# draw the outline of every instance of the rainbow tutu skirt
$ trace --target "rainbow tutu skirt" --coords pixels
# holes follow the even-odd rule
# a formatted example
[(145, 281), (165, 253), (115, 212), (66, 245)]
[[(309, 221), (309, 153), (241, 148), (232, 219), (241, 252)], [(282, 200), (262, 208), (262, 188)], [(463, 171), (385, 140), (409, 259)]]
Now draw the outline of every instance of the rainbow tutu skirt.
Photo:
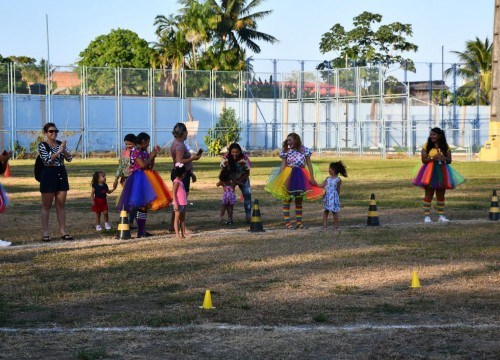
[(171, 203), (173, 198), (159, 174), (153, 170), (134, 171), (127, 179), (120, 197), (117, 204), (117, 210), (120, 211), (123, 207), (127, 212), (134, 208), (146, 207), (152, 210), (158, 210), (166, 207)]
[(422, 165), (418, 171), (412, 182), (415, 185), (421, 187), (430, 187), (434, 189), (453, 189), (465, 181), (465, 178), (461, 175), (448, 164), (434, 161)]
[(4, 212), (9, 204), (9, 200), (7, 195), (2, 185), (0, 183), (0, 213)]
[[(273, 169), (264, 189), (278, 199), (287, 200), (298, 197), (302, 197), (306, 200), (311, 201), (322, 198), (324, 192), (323, 188), (310, 184), (311, 177), (306, 168), (298, 167), (293, 167), (287, 166), (282, 172), (280, 167)], [(321, 174), (317, 166), (313, 164), (313, 169), (315, 178), (321, 178)]]

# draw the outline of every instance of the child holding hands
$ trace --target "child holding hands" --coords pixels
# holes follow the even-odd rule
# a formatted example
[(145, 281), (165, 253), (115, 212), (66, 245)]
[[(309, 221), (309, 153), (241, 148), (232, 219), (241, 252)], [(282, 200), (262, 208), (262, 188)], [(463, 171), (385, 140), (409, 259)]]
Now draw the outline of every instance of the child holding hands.
[(91, 194), (92, 204), (92, 211), (96, 213), (95, 223), (96, 231), (102, 231), (102, 228), (100, 224), (101, 213), (103, 213), (104, 221), (104, 226), (106, 230), (110, 230), (111, 226), (109, 223), (108, 209), (107, 198), (107, 194), (110, 194), (116, 189), (117, 185), (113, 183), (113, 188), (110, 190), (106, 182), (106, 175), (104, 171), (97, 171), (93, 173), (92, 184), (92, 190)]
[(323, 219), (323, 229), (327, 230), (327, 222), (329, 213), (332, 211), (335, 231), (340, 229), (339, 224), (338, 212), (340, 211), (340, 196), (339, 198), (341, 184), (342, 182), (339, 176), (348, 177), (346, 168), (342, 162), (338, 161), (330, 164), (329, 169), (329, 175), (321, 185), (318, 186), (325, 188), (325, 193), (323, 197), (324, 208)]
[(223, 189), (220, 217), (220, 223), (224, 223), (224, 215), (227, 209), (228, 218), (227, 225), (233, 225), (233, 208), (236, 201), (235, 188), (236, 184), (230, 179), (231, 175), (229, 169), (223, 168), (219, 176), (219, 182), (215, 185), (218, 187), (222, 185)]

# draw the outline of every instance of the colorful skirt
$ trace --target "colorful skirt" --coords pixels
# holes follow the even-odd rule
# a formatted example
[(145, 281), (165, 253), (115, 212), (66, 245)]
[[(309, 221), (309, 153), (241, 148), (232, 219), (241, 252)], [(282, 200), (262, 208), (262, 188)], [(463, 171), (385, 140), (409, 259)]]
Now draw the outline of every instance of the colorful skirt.
[(131, 209), (145, 207), (152, 210), (158, 210), (166, 207), (172, 202), (173, 197), (158, 173), (153, 170), (146, 170), (142, 171), (134, 171), (127, 179), (117, 205), (117, 210), (121, 211), (123, 207), (128, 213)]
[(461, 175), (448, 164), (435, 161), (423, 164), (422, 165), (412, 182), (415, 185), (421, 187), (430, 187), (434, 189), (453, 189), (465, 181), (465, 178)]
[(0, 213), (4, 212), (9, 204), (9, 200), (7, 195), (2, 185), (0, 183)]
[[(276, 167), (271, 173), (264, 189), (278, 199), (285, 200), (289, 200), (297, 197), (301, 197), (309, 201), (320, 199), (324, 193), (324, 189), (310, 183), (311, 177), (307, 169), (302, 167), (293, 167), (287, 166), (282, 172), (280, 167)], [(314, 179), (318, 179), (322, 178), (321, 173), (315, 164), (313, 164)]]

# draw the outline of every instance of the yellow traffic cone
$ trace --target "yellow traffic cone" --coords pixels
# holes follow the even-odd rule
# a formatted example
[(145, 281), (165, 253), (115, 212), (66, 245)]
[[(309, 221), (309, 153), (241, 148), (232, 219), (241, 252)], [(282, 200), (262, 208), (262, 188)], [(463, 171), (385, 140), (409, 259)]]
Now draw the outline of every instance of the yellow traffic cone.
[(118, 230), (117, 239), (124, 240), (132, 239), (131, 238), (130, 227), (128, 221), (128, 213), (123, 207), (120, 213), (120, 222), (118, 225)]
[(413, 271), (412, 274), (411, 288), (420, 288), (420, 282), (416, 271)]
[(265, 231), (263, 228), (261, 217), (258, 200), (255, 200), (254, 202), (251, 220), (250, 225), (250, 231), (253, 232), (261, 232)]
[(491, 201), (491, 205), (489, 215), (489, 220), (497, 221), (500, 217), (500, 211), (498, 199), (497, 195), (496, 190), (493, 190), (492, 198)]
[(374, 194), (371, 194), (371, 196), (368, 214), (367, 225), (368, 226), (379, 226), (380, 224), (378, 216), (377, 207)]
[(214, 307), (212, 305), (211, 293), (210, 290), (206, 290), (204, 299), (203, 304), (200, 308), (207, 309), (214, 309)]

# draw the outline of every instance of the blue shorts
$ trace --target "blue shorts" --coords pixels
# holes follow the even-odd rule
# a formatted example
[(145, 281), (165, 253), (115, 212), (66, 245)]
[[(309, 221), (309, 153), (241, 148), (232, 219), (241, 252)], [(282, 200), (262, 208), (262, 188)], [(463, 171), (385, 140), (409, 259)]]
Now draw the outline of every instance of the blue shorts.
[(181, 213), (185, 213), (187, 208), (187, 206), (185, 205), (178, 205), (178, 210), (176, 211), (179, 211)]

